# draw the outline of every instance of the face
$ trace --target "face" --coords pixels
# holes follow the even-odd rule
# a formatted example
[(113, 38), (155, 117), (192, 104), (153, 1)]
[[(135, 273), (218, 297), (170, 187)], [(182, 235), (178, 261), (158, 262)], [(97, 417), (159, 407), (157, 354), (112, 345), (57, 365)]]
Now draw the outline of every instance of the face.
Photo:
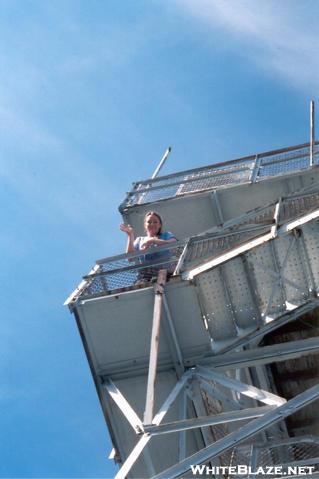
[(162, 225), (160, 219), (154, 214), (153, 214), (146, 216), (144, 225), (148, 236), (156, 236), (158, 233)]

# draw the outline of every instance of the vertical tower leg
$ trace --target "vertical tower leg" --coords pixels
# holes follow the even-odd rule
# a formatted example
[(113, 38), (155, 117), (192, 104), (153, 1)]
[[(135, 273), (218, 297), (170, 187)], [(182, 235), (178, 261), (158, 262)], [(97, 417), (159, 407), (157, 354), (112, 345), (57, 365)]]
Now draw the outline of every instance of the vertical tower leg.
[(144, 416), (144, 424), (151, 424), (153, 418), (154, 404), (154, 397), (156, 373), (158, 356), (159, 346), (160, 326), (162, 310), (164, 286), (166, 282), (167, 272), (166, 270), (159, 270), (158, 277), (155, 286), (155, 296), (153, 316), (153, 320), (151, 340), (150, 355), (147, 388), (145, 409)]

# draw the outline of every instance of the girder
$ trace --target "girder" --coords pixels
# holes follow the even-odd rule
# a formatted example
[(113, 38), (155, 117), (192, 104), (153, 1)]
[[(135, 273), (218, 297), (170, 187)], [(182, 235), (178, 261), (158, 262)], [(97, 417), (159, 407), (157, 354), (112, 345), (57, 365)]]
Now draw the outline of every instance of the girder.
[[(314, 312), (319, 305), (319, 191), (307, 171), (304, 191), (283, 196), (282, 191), (291, 191), (302, 182), (297, 174), (278, 179), (277, 185), (261, 181), (264, 196), (272, 201), (235, 218), (230, 215), (230, 200), (236, 194), (223, 188), (197, 196), (195, 214), (204, 204), (211, 209), (207, 217), (211, 220), (206, 231), (176, 243), (167, 250), (175, 264), (175, 272), (168, 282), (137, 284), (139, 271), (151, 266), (141, 263), (140, 253), (101, 259), (66, 302), (76, 314), (104, 412), (109, 421), (117, 457), (121, 457), (122, 467), (115, 478), (136, 477), (172, 478), (189, 476), (190, 465), (208, 463), (212, 466), (247, 463), (253, 469), (263, 464), (281, 464), (285, 467), (317, 465), (319, 456), (319, 439), (307, 437), (290, 438), (287, 423), (283, 420), (300, 410), (305, 411), (319, 398), (319, 384), (288, 397), (276, 390), (272, 367), (293, 361), (305, 368), (319, 352), (318, 327), (313, 326), (312, 336), (303, 336), (301, 316)], [(255, 195), (258, 187), (257, 180), (273, 166), (257, 155), (248, 169), (245, 164), (228, 172), (219, 171), (214, 180), (223, 182), (228, 173), (250, 181)], [(186, 194), (197, 179), (197, 172), (184, 176), (175, 194), (186, 204)], [(292, 339), (270, 345), (266, 340), (293, 324), (299, 325)], [(139, 188), (140, 207), (150, 191), (146, 183)], [(307, 381), (314, 380), (314, 368), (308, 367)], [(159, 260), (154, 266), (165, 269), (165, 262)], [(295, 381), (294, 371), (290, 372), (285, 379)], [(279, 169), (286, 163), (284, 159), (275, 163)], [(210, 173), (201, 178), (210, 182)], [(158, 185), (153, 188), (155, 193), (162, 188)], [(313, 169), (313, 177), (318, 177), (317, 170)]]

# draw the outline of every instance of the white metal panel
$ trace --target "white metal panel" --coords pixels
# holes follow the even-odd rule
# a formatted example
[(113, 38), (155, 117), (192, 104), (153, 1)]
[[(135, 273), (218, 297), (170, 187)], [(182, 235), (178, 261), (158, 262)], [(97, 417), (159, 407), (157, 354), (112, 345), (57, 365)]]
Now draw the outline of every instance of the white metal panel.
[(197, 291), (195, 286), (188, 282), (181, 281), (177, 283), (168, 283), (166, 290), (167, 298), (170, 310), (174, 323), (178, 340), (186, 364), (188, 359), (195, 355), (201, 355), (211, 351), (211, 345), (210, 336), (205, 327), (199, 302)]
[(227, 284), (224, 285), (228, 290), (228, 294), (233, 308), (233, 312), (237, 325), (240, 330), (251, 330), (256, 328), (256, 326), (260, 321), (260, 314), (253, 295), (253, 285), (249, 283), (249, 278), (244, 266), (243, 260), (241, 256), (240, 256), (224, 264), (224, 273)]
[(124, 220), (133, 226), (137, 235), (144, 235), (144, 215), (150, 210), (158, 212), (161, 216), (163, 220), (163, 229), (173, 232), (179, 240), (183, 239), (193, 234), (197, 234), (217, 224), (218, 221), (214, 213), (211, 194), (207, 192), (190, 197), (187, 196), (161, 202), (137, 206), (129, 209), (125, 214)]
[[(248, 264), (242, 262), (242, 257), (234, 257), (213, 269), (200, 273), (195, 280), (194, 285), (188, 282), (172, 282), (166, 286), (167, 307), (162, 319), (167, 321), (171, 317), (180, 354), (186, 366), (193, 364), (194, 358), (203, 356), (211, 349), (210, 334), (215, 343), (215, 354), (222, 346), (259, 327), (260, 315), (276, 317), (290, 307), (301, 304), (310, 297), (309, 292), (318, 287), (319, 271), (319, 253), (318, 226), (314, 223), (306, 226), (299, 225), (302, 230), (300, 239), (297, 233), (284, 236), (243, 253)], [(153, 314), (154, 288), (146, 288), (126, 293), (79, 301), (76, 306), (92, 362), (95, 375), (102, 381), (114, 375), (116, 385), (141, 419), (144, 413), (149, 351)], [(218, 222), (232, 218), (245, 211), (302, 188), (316, 181), (319, 175), (318, 170), (264, 182), (258, 184), (219, 189), (218, 215), (210, 193), (201, 193), (190, 196), (161, 201), (155, 204), (137, 206), (128, 210), (128, 221), (135, 226), (137, 233), (142, 233), (144, 212), (155, 208), (162, 214), (165, 222), (164, 228), (171, 230), (180, 238), (206, 230)], [(181, 457), (180, 438), (178, 433), (166, 436), (153, 438), (146, 450), (145, 458), (134, 466), (128, 477), (148, 477), (176, 464)], [(226, 391), (217, 384), (217, 376), (210, 375), (198, 394), (193, 390), (195, 409), (199, 412), (202, 400), (208, 412), (217, 412), (244, 406), (243, 401), (235, 387)], [(158, 409), (176, 383), (178, 372), (169, 343), (169, 330), (161, 333), (155, 409)], [(130, 409), (130, 423), (123, 416), (125, 401), (122, 411), (109, 399), (105, 408), (118, 440), (117, 446), (123, 459), (129, 456), (138, 439), (132, 427), (136, 421), (136, 414)], [(233, 433), (238, 441), (246, 438), (237, 434), (236, 424), (219, 430), (204, 431), (203, 437), (207, 445), (211, 436), (222, 441), (228, 431)], [(196, 453), (203, 445), (195, 432), (187, 432), (185, 456)], [(181, 417), (180, 402), (175, 402), (164, 421), (174, 421)], [(245, 381), (246, 370), (229, 374), (232, 379)], [(250, 387), (248, 382), (241, 386), (256, 393), (256, 388)], [(231, 387), (235, 382), (227, 378), (226, 384)], [(233, 447), (231, 436), (226, 449)], [(208, 326), (208, 332), (204, 326), (205, 320)], [(193, 417), (190, 409), (187, 417)]]
[[(150, 348), (154, 295), (153, 287), (129, 293), (103, 297), (93, 300), (82, 300), (78, 306), (79, 314), (87, 341), (98, 373), (102, 370), (113, 371), (131, 366), (142, 361), (147, 364)], [(160, 355), (162, 359), (170, 355), (166, 344), (162, 341), (160, 345)]]
[[(76, 307), (83, 329), (85, 338), (93, 364), (95, 374), (106, 380), (109, 374), (116, 386), (134, 411), (142, 420), (144, 411), (146, 395), (148, 358), (149, 354), (154, 300), (154, 291), (152, 287), (131, 292), (80, 301)], [(165, 288), (167, 302), (182, 355), (186, 363), (191, 358), (201, 356), (212, 350), (209, 335), (205, 328), (198, 301), (195, 287), (189, 283), (180, 281), (179, 283), (167, 283)], [(142, 455), (142, 459), (136, 463), (127, 477), (142, 478), (151, 477), (152, 473), (149, 469), (150, 460), (156, 473), (175, 464), (179, 457), (180, 433), (174, 433), (164, 437), (154, 437), (146, 449), (146, 456)], [(159, 370), (157, 374), (155, 390), (155, 412), (159, 409), (177, 381), (177, 377), (170, 354), (168, 339), (163, 328), (160, 338)], [(123, 460), (128, 457), (139, 439), (131, 424), (125, 417), (113, 400), (109, 397), (105, 411), (111, 423), (117, 442), (116, 446)], [(186, 455), (193, 454), (204, 446), (197, 431), (186, 431)], [(181, 402), (177, 400), (167, 414), (165, 421), (179, 420), (181, 414), (180, 407)], [(192, 417), (194, 411), (191, 407), (188, 411), (188, 417)], [(104, 395), (109, 395), (101, 384), (100, 388)], [(162, 323), (167, 320), (164, 309)], [(164, 361), (165, 371), (160, 370)], [(139, 373), (138, 364), (143, 366)]]
[(305, 183), (300, 180), (300, 175), (293, 177), (282, 177), (253, 184), (245, 185), (239, 185), (238, 187), (220, 190), (218, 193), (224, 219), (227, 220), (258, 207), (264, 206), (282, 196), (286, 196), (295, 192), (305, 187)]
[(194, 194), (154, 202), (150, 204), (143, 204), (131, 207), (125, 211), (124, 220), (132, 225), (138, 235), (143, 234), (143, 221), (146, 211), (154, 210), (160, 213), (164, 222), (164, 229), (171, 230), (179, 240), (205, 231), (221, 222), (220, 215), (222, 215), (223, 221), (227, 221), (255, 208), (263, 206), (282, 196), (286, 196), (318, 183), (319, 172), (316, 168), (309, 171), (301, 172), (296, 174), (268, 179), (258, 183), (226, 186), (218, 190), (219, 214), (211, 196), (214, 189)]
[(282, 281), (281, 286), (284, 290), (287, 302), (291, 305), (299, 305), (305, 302), (309, 296), (309, 290), (306, 272), (303, 260), (300, 253), (299, 244), (299, 237), (291, 234), (281, 237), (280, 239), (273, 242), (274, 248), (278, 263), (279, 270)]
[(319, 221), (313, 222), (304, 225), (302, 229), (305, 247), (305, 252), (308, 259), (311, 264), (312, 275), (314, 282), (315, 291), (319, 291)]
[(251, 274), (252, 274), (252, 281), (255, 285), (259, 305), (262, 315), (267, 316), (274, 316), (286, 311), (286, 299), (284, 296), (276, 275), (277, 271), (271, 242), (268, 242), (246, 253), (246, 257), (248, 261)]
[(196, 282), (201, 298), (203, 313), (206, 320), (211, 335), (214, 341), (219, 342), (228, 341), (237, 336), (237, 330), (234, 320), (234, 316), (231, 303), (227, 297), (225, 287), (219, 268), (215, 268), (199, 275)]
[[(117, 372), (126, 371), (128, 375), (130, 369), (147, 368), (150, 349), (151, 330), (153, 317), (154, 291), (152, 287), (116, 295), (112, 295), (94, 299), (82, 300), (77, 307), (84, 331), (95, 365), (98, 374), (113, 374)], [(205, 328), (195, 288), (187, 282), (180, 282), (176, 284), (168, 283), (165, 289), (169, 308), (174, 319), (174, 325), (183, 358), (187, 361), (211, 351), (211, 344), (210, 337)], [(159, 357), (159, 363), (172, 364), (172, 360), (168, 342), (162, 329), (160, 338)], [(163, 323), (167, 318), (163, 310)]]

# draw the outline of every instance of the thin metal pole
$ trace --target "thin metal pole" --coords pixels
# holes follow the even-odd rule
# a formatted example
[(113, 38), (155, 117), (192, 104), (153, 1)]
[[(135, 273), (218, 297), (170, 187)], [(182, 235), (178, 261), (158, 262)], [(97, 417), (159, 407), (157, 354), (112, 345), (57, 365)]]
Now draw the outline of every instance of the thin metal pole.
[(163, 166), (170, 153), (172, 148), (170, 147), (168, 147), (159, 163), (152, 176), (151, 175), (151, 179), (154, 179), (156, 177)]
[[(186, 451), (187, 447), (186, 440), (186, 428), (185, 430), (181, 430), (179, 434), (178, 445), (178, 451), (179, 461), (180, 461), (186, 458)], [(179, 406), (180, 410), (180, 417), (181, 421), (186, 420), (187, 414), (187, 403), (188, 399), (185, 391), (184, 389), (183, 393), (180, 398), (180, 402)]]
[(314, 102), (315, 101), (311, 100), (310, 105), (310, 166), (313, 166), (314, 164), (314, 133), (315, 135), (314, 130)]
[(164, 291), (162, 295), (163, 297), (163, 304), (166, 315), (165, 316), (166, 322), (163, 323), (164, 329), (167, 325), (167, 333), (172, 343), (172, 356), (178, 378), (180, 378), (185, 371), (182, 354), (177, 336), (176, 330), (174, 324), (168, 303)]
[(153, 316), (153, 320), (150, 351), (149, 367), (147, 387), (144, 421), (145, 424), (151, 424), (153, 418), (156, 374), (159, 346), (160, 326), (162, 310), (164, 286), (166, 281), (167, 271), (165, 270), (159, 270), (158, 277), (155, 286), (155, 295)]
[(135, 431), (141, 431), (143, 428), (142, 423), (136, 413), (116, 386), (109, 378), (104, 385), (104, 387), (117, 405), (124, 415)]
[(250, 398), (255, 399), (264, 403), (268, 405), (273, 405), (278, 406), (283, 404), (287, 402), (286, 399), (274, 394), (256, 387), (239, 381), (231, 378), (214, 370), (210, 370), (202, 366), (197, 366), (196, 371), (198, 375), (206, 380), (210, 381), (212, 380), (225, 387), (238, 392)]
[[(152, 424), (159, 425), (178, 395), (180, 393), (186, 382), (192, 375), (192, 373), (189, 369), (188, 371), (184, 373), (180, 380), (176, 383), (174, 387), (162, 405), (160, 409), (153, 419)], [(125, 479), (127, 475), (145, 447), (151, 438), (152, 436), (148, 434), (144, 434), (141, 438), (123, 464), (121, 468), (115, 477), (115, 479)]]
[(274, 406), (261, 406), (259, 407), (249, 408), (236, 411), (225, 412), (204, 417), (200, 417), (188, 419), (183, 418), (182, 420), (167, 423), (157, 426), (152, 425), (148, 426), (145, 426), (145, 432), (154, 435), (168, 434), (174, 432), (184, 431), (196, 428), (222, 424), (244, 420), (259, 417), (272, 410), (276, 407)]

